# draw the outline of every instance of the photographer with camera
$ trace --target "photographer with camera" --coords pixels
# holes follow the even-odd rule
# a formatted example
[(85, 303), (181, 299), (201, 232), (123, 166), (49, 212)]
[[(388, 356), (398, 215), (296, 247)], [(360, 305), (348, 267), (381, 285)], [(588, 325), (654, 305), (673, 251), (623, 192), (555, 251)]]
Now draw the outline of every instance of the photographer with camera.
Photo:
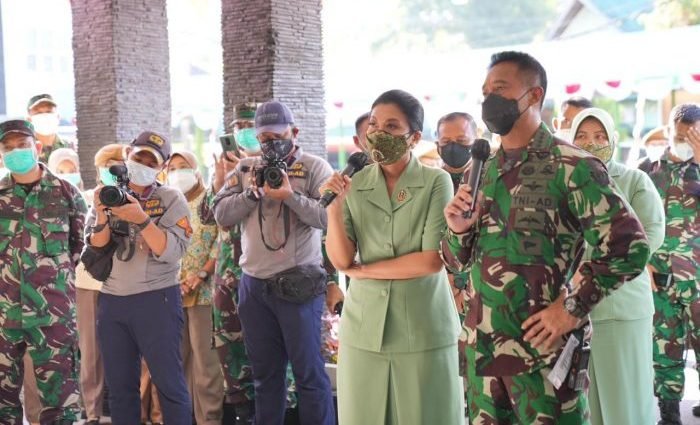
[[(100, 273), (106, 274), (98, 301), (97, 331), (103, 357), (113, 423), (131, 425), (141, 422), (139, 386), (141, 355), (147, 361), (154, 382), (160, 392), (165, 424), (191, 424), (191, 404), (184, 377), (181, 353), (183, 318), (182, 300), (177, 276), (180, 260), (187, 248), (192, 231), (188, 206), (184, 195), (177, 189), (157, 184), (156, 177), (170, 156), (171, 148), (169, 141), (156, 133), (143, 132), (126, 149), (126, 167), (116, 166), (110, 167), (110, 172), (116, 176), (117, 185), (100, 187), (95, 194), (94, 205), (89, 214), (86, 240), (88, 244), (82, 258), (88, 271), (97, 278)], [(90, 253), (102, 255), (108, 262), (87, 261)]]
[(242, 225), (242, 254), (239, 262), (243, 272), (239, 288), (239, 312), (244, 334), (245, 345), (252, 365), (256, 397), (256, 424), (281, 425), (284, 419), (286, 390), (285, 377), (287, 362), (291, 362), (298, 391), (301, 424), (327, 425), (335, 423), (330, 385), (321, 354), (321, 316), (325, 305), (326, 273), (322, 267), (321, 234), (327, 223), (326, 211), (318, 204), (319, 187), (332, 173), (329, 164), (319, 157), (305, 153), (297, 143), (298, 131), (288, 106), (276, 101), (269, 101), (258, 108), (255, 115), (256, 133), (262, 149), (262, 157), (243, 158), (227, 179), (227, 183), (214, 200), (213, 212), (219, 226)]

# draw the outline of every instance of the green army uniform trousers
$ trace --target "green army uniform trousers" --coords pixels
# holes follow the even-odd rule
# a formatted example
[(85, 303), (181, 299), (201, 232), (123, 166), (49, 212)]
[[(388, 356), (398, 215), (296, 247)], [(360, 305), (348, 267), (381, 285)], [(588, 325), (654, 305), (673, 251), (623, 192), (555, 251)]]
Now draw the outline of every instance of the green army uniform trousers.
[(475, 372), (475, 348), (467, 346), (465, 353), (467, 358), (467, 408), (470, 425), (491, 424), (505, 425), (553, 423), (559, 425), (589, 425), (588, 401), (585, 392), (569, 390), (565, 384), (557, 391), (546, 377), (552, 369), (548, 367), (529, 373), (506, 377), (477, 376)]
[[(4, 425), (22, 425), (22, 407), (19, 396), (23, 380), (23, 373), (35, 373), (40, 401), (43, 407), (39, 418), (42, 424), (62, 419), (77, 421), (81, 410), (78, 378), (79, 364), (75, 330), (60, 323), (47, 326), (24, 329), (0, 329), (0, 375), (2, 382), (0, 389), (0, 417)], [(23, 357), (26, 351), (31, 356), (35, 370), (31, 371), (24, 371)]]
[[(681, 400), (683, 396), (684, 382), (684, 355), (687, 333), (692, 332), (691, 341), (700, 341), (700, 294), (696, 280), (674, 281), (668, 288), (660, 288), (653, 294), (655, 310), (654, 318), (653, 357), (655, 378), (654, 383), (654, 392), (657, 397), (666, 400)], [(696, 354), (699, 350), (696, 345)]]

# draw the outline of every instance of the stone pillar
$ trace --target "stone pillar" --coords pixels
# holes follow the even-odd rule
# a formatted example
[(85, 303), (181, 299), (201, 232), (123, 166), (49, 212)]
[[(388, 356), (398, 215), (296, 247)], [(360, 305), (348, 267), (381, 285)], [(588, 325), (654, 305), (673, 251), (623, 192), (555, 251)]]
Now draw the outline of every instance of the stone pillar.
[(94, 155), (100, 147), (110, 143), (128, 143), (143, 130), (153, 130), (170, 138), (171, 126), (171, 108), (166, 0), (71, 0), (73, 23), (73, 38), (77, 132), (82, 175), (87, 187), (92, 187), (95, 182)]
[(262, 102), (274, 98), (287, 104), (294, 114), (297, 126), (301, 129), (299, 141), (306, 151), (325, 157), (325, 126), (321, 8), (321, 0), (222, 0), (222, 35), (224, 70), (224, 117), (227, 130), (230, 130), (234, 104), (246, 101)]

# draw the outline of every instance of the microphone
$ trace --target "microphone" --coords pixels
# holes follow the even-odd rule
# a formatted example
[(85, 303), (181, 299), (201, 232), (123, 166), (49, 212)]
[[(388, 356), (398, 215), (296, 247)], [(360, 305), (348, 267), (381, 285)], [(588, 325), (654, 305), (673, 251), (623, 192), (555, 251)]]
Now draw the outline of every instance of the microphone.
[(472, 213), (475, 209), (477, 200), (477, 194), (480, 183), (483, 165), (490, 155), (490, 147), (489, 142), (485, 139), (476, 139), (471, 148), (472, 159), (471, 160), (471, 167), (467, 182), (472, 190), (472, 200), (470, 210), (463, 212), (463, 218), (471, 218)]
[[(347, 165), (341, 174), (345, 176), (351, 177), (357, 172), (364, 168), (365, 165), (367, 165), (369, 159), (368, 155), (364, 152), (359, 151), (352, 154), (348, 159)], [(326, 191), (319, 201), (319, 204), (325, 209), (336, 197), (338, 195), (330, 191)]]

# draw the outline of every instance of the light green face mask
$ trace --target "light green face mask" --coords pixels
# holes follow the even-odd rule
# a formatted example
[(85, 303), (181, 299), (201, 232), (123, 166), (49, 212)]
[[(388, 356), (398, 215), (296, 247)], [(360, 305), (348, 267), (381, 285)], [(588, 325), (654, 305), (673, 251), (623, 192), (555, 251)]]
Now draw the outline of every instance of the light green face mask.
[(116, 179), (114, 175), (110, 173), (109, 168), (101, 167), (99, 167), (99, 173), (100, 181), (103, 185), (108, 186), (112, 186), (116, 185)]
[(63, 179), (67, 181), (77, 187), (80, 183), (81, 181), (81, 177), (79, 173), (67, 173), (63, 174), (59, 174), (58, 177)]
[(373, 161), (380, 164), (393, 164), (403, 157), (409, 149), (408, 139), (410, 138), (410, 134), (395, 136), (383, 131), (378, 131), (367, 134), (367, 142), (370, 155)]
[(257, 152), (261, 150), (261, 147), (256, 135), (255, 128), (243, 128), (234, 132), (234, 136), (236, 141), (245, 151), (250, 152)]

